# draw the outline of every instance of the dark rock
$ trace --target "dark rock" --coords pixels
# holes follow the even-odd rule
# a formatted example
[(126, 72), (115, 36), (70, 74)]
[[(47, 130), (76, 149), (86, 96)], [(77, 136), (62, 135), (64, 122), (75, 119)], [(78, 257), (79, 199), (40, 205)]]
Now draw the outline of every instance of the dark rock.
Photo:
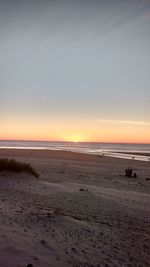
[(88, 189), (79, 188), (81, 189), (78, 190), (83, 192), (84, 191), (88, 191)]
[(46, 241), (45, 240), (41, 240), (40, 242), (42, 245), (46, 245)]

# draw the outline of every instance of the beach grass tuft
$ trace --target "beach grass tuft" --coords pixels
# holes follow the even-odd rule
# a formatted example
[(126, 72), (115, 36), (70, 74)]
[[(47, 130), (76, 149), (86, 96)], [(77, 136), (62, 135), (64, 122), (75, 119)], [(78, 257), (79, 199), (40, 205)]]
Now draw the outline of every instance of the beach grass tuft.
[(0, 171), (6, 171), (20, 173), (27, 173), (32, 175), (38, 178), (39, 176), (39, 175), (33, 168), (30, 164), (26, 163), (19, 162), (13, 159), (9, 159), (3, 158), (5, 159), (0, 159)]

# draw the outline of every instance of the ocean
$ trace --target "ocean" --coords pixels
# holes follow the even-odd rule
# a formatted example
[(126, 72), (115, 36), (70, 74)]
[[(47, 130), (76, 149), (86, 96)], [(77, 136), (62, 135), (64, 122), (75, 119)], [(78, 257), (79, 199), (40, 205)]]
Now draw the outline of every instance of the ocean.
[[(111, 143), (105, 143), (83, 142), (77, 142), (79, 143), (72, 142), (42, 141), (5, 141), (1, 140), (0, 143), (0, 148), (4, 148), (25, 149), (38, 149), (55, 150), (59, 150), (76, 152), (89, 154), (93, 154), (109, 156), (114, 157), (133, 159), (139, 160), (150, 161), (150, 144), (133, 144)], [(130, 153), (131, 154), (126, 154), (126, 153)]]

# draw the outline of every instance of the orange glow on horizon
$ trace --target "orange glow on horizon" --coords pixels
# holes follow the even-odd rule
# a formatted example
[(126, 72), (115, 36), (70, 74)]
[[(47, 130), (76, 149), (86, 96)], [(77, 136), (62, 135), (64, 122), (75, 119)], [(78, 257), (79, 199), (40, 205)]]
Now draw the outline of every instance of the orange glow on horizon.
[(61, 121), (61, 120), (38, 122), (40, 121), (15, 119), (11, 120), (6, 119), (5, 121), (1, 119), (0, 140), (22, 140), (45, 141), (59, 141), (82, 142), (97, 142), (120, 143), (150, 143), (150, 124), (144, 125), (121, 124), (117, 123), (108, 124), (102, 122), (98, 123), (95, 121), (90, 121), (86, 120), (84, 121), (80, 120), (72, 121)]
[(78, 139), (70, 137), (70, 138), (60, 136), (54, 136), (50, 137), (45, 135), (46, 136), (40, 136), (42, 135), (37, 136), (15, 135), (0, 135), (0, 140), (12, 140), (17, 141), (15, 140), (22, 141), (52, 141), (57, 142), (61, 141), (66, 142), (72, 142), (77, 143), (84, 142), (88, 142), (113, 143), (126, 143), (131, 144), (129, 143), (142, 144), (150, 144), (150, 139), (148, 138), (141, 138), (141, 136), (136, 138), (135, 137), (125, 138), (121, 137), (121, 136), (118, 138), (112, 137), (110, 134), (110, 137), (106, 138), (105, 137), (101, 138), (94, 137), (92, 138), (87, 138), (83, 139), (83, 138)]

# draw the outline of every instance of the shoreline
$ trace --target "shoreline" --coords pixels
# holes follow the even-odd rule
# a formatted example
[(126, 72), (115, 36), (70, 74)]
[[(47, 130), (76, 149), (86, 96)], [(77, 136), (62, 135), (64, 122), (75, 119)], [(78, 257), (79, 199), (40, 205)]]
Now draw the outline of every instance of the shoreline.
[(119, 151), (117, 151), (112, 153), (116, 153), (127, 154), (131, 155), (144, 156), (150, 157), (150, 152), (129, 152)]
[(149, 154), (143, 153), (135, 153), (135, 154), (131, 152), (104, 152), (104, 154), (103, 152), (104, 156), (108, 156), (112, 157), (121, 158), (140, 161), (145, 161), (149, 162), (150, 160), (150, 154), (148, 153)]
[(141, 161), (145, 161), (149, 162), (150, 160), (150, 153), (137, 152), (137, 153), (119, 151), (109, 152), (104, 150), (96, 153), (88, 152), (84, 151), (76, 151), (64, 149), (53, 149), (41, 147), (42, 148), (36, 147), (38, 148), (34, 147), (0, 147), (0, 152), (1, 150), (4, 151), (11, 150), (13, 151), (18, 150), (41, 151), (50, 151), (65, 152), (69, 152), (79, 154), (88, 155), (92, 155), (100, 157), (109, 157), (114, 158), (125, 159)]

